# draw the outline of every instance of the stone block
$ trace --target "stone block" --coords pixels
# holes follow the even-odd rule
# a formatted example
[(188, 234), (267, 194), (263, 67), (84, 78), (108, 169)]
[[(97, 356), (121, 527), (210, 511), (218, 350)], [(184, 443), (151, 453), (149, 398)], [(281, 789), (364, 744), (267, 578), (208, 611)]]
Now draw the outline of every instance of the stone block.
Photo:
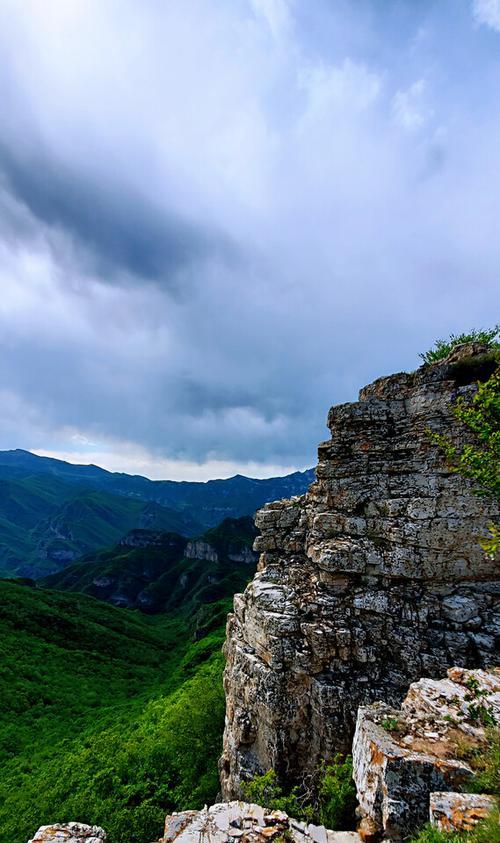
[(430, 795), (430, 821), (432, 826), (444, 832), (459, 831), (470, 831), (481, 820), (486, 818), (496, 807), (496, 801), (494, 797), (488, 795), (447, 792), (435, 792)]

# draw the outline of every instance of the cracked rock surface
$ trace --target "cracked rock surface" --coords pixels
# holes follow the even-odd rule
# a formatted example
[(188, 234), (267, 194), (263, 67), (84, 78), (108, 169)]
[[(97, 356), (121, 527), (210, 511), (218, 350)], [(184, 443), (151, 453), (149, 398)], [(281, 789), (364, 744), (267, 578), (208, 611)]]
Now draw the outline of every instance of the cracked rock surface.
[(478, 544), (489, 523), (498, 519), (498, 507), (488, 498), (475, 496), (471, 483), (449, 469), (428, 431), (446, 435), (459, 446), (467, 442), (468, 431), (457, 423), (451, 409), (457, 397), (472, 398), (478, 379), (488, 378), (495, 364), (482, 345), (459, 346), (446, 360), (416, 370), (379, 379), (360, 391), (359, 401), (331, 408), (328, 418), (331, 438), (320, 445), (317, 478), (306, 495), (266, 505), (255, 517), (261, 531), (254, 548), (261, 553), (258, 573), (243, 595), (237, 595), (227, 628), (225, 685), (227, 705), (223, 755), (220, 767), (223, 798), (241, 797), (241, 782), (273, 767), (282, 781), (297, 782), (336, 752), (350, 750), (358, 706), (380, 699), (399, 707), (409, 684), (422, 676), (440, 677), (451, 664), (473, 669), (491, 664), (500, 622), (494, 605), (498, 594), (498, 572)]
[(200, 839), (213, 843), (262, 843), (273, 840), (280, 841), (287, 840), (291, 843), (360, 843), (360, 836), (355, 832), (334, 832), (326, 829), (322, 826), (308, 825), (292, 818), (282, 811), (271, 811), (254, 804), (237, 801), (226, 803), (220, 803), (199, 811), (187, 811), (167, 816), (165, 824), (165, 834), (159, 843), (199, 843)]
[(486, 724), (500, 723), (500, 671), (467, 670), (452, 667), (444, 680), (422, 679), (412, 685), (399, 711), (381, 702), (359, 708), (353, 746), (353, 774), (361, 812), (375, 835), (391, 840), (402, 840), (427, 822), (430, 817), (443, 830), (471, 828), (478, 818), (486, 816), (485, 805), (492, 807), (492, 798), (466, 794), (457, 795), (456, 791), (463, 790), (474, 776), (474, 770), (459, 757), (466, 743), (468, 750), (479, 749), (487, 744)]
[(430, 795), (430, 819), (431, 825), (444, 832), (459, 831), (470, 831), (481, 820), (486, 818), (496, 807), (495, 797), (479, 794), (436, 792)]

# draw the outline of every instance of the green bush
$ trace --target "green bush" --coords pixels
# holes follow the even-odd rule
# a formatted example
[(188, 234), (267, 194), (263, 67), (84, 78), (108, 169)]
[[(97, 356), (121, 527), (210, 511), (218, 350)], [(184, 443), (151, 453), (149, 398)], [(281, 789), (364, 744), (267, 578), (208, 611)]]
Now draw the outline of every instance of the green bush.
[(418, 354), (426, 366), (439, 360), (446, 358), (453, 348), (463, 343), (476, 342), (486, 345), (493, 349), (500, 348), (498, 337), (500, 329), (500, 325), (496, 325), (495, 327), (489, 330), (479, 329), (480, 330), (472, 329), (467, 333), (462, 333), (457, 335), (453, 334), (446, 340), (440, 339), (435, 342), (434, 347), (424, 353)]
[(320, 782), (318, 798), (318, 818), (321, 824), (332, 830), (347, 830), (355, 827), (355, 811), (357, 804), (356, 791), (352, 779), (352, 758), (348, 756), (342, 760), (340, 756), (336, 756), (334, 763), (324, 766)]
[(270, 770), (264, 774), (256, 776), (243, 786), (244, 798), (273, 810), (282, 810), (297, 819), (321, 824), (332, 830), (347, 830), (355, 827), (356, 792), (352, 779), (352, 760), (350, 756), (343, 758), (338, 754), (331, 764), (322, 764), (310, 779), (295, 787), (286, 793), (281, 786), (274, 770)]
[(494, 795), (500, 798), (500, 728), (496, 727), (487, 729), (488, 745), (486, 751), (483, 747), (473, 750), (467, 755), (465, 760), (473, 767), (475, 774), (474, 779), (468, 784), (468, 788), (473, 792), (480, 793), (486, 793)]
[(413, 837), (410, 843), (500, 843), (500, 815), (498, 811), (494, 811), (492, 815), (484, 821), (478, 824), (476, 828), (469, 832), (441, 832), (434, 828), (428, 827), (424, 828), (416, 837)]
[(313, 818), (313, 811), (311, 805), (303, 804), (299, 788), (295, 787), (286, 795), (280, 784), (275, 771), (271, 769), (264, 774), (257, 775), (250, 781), (243, 785), (243, 795), (246, 800), (272, 810), (283, 810), (292, 817), (310, 822)]
[[(442, 450), (452, 471), (472, 480), (477, 484), (474, 492), (479, 495), (490, 495), (500, 502), (500, 367), (497, 367), (489, 379), (477, 385), (477, 390), (471, 402), (459, 398), (452, 410), (457, 420), (467, 428), (473, 436), (473, 442), (466, 443), (460, 450), (455, 446), (449, 437), (430, 432), (431, 438)], [(500, 550), (500, 526), (491, 522), (488, 526), (489, 536), (481, 538), (480, 543), (487, 556), (495, 560)]]

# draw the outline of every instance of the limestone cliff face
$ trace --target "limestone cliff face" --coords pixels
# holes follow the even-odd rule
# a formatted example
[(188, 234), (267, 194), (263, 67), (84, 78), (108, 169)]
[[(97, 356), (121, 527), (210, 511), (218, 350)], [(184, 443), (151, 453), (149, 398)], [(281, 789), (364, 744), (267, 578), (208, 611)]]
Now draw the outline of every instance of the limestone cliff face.
[(460, 443), (467, 434), (456, 422), (450, 410), (458, 395), (473, 396), (477, 379), (488, 377), (493, 368), (481, 347), (460, 348), (445, 361), (409, 373), (383, 378), (360, 391), (359, 402), (332, 407), (327, 420), (332, 438), (320, 445), (317, 479), (305, 495), (265, 506), (255, 520), (262, 533), (255, 546), (261, 552), (259, 571), (243, 595), (237, 595), (227, 628), (225, 682), (227, 711), (221, 774), (223, 797), (239, 797), (241, 780), (272, 767), (283, 777), (293, 781), (339, 750), (349, 751), (358, 707), (378, 699), (399, 706), (410, 682), (424, 676), (439, 676), (450, 666), (478, 667), (492, 663), (495, 628), (494, 600), (495, 586), (494, 563), (486, 557), (477, 542), (489, 522), (499, 516), (494, 503), (474, 495), (470, 483), (448, 469), (427, 430), (445, 433)]

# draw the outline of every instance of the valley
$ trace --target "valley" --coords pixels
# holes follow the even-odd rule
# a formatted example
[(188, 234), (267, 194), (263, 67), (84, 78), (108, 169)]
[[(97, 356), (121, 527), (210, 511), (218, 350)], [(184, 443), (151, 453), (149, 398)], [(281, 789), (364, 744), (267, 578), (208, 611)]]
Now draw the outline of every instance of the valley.
[(228, 517), (236, 518), (251, 515), (267, 501), (304, 492), (314, 477), (314, 471), (298, 472), (288, 476), (261, 480), (238, 476), (224, 480), (201, 482), (153, 481), (144, 477), (111, 473), (95, 466), (75, 465), (21, 450), (0, 452), (0, 576), (18, 576), (35, 578), (57, 572), (86, 554), (114, 545), (133, 528), (174, 532), (186, 537), (198, 536)]

